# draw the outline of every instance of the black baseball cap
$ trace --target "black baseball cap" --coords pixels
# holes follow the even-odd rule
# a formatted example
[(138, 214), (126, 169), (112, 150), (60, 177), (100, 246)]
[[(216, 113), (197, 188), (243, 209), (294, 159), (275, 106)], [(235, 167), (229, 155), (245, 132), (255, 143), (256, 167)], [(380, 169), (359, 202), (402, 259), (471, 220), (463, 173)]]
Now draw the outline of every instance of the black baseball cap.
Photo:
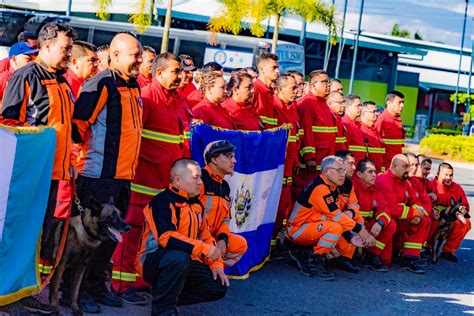
[(226, 140), (217, 140), (219, 141), (214, 141), (208, 144), (205, 149), (203, 154), (206, 164), (210, 162), (211, 158), (219, 156), (221, 154), (229, 154), (235, 152), (236, 147), (233, 144)]

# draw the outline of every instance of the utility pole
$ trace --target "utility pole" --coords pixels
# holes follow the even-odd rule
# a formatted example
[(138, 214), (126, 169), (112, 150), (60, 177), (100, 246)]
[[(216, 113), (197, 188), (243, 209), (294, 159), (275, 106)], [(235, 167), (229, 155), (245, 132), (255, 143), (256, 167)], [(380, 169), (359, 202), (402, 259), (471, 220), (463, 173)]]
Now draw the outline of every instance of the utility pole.
[(358, 24), (357, 32), (355, 42), (354, 52), (352, 64), (350, 81), (349, 90), (348, 94), (352, 94), (354, 79), (356, 67), (357, 57), (358, 52), (359, 40), (361, 30), (361, 26), (363, 13), (364, 4), (364, 0), (362, 0), (361, 3), (359, 19)]
[[(329, 29), (326, 43), (324, 61), (323, 68), (326, 72), (328, 65), (330, 50), (330, 43), (331, 33), (330, 29)], [(332, 4), (334, 7), (335, 3), (335, 0), (332, 0)]]
[(456, 114), (458, 101), (459, 85), (461, 69), (462, 60), (464, 45), (465, 34), (466, 28), (466, 24), (468, 8), (469, 0), (465, 0), (466, 2), (464, 16), (462, 35), (460, 52), (459, 56), (459, 60), (457, 76), (457, 82), (455, 90), (455, 97), (454, 104), (453, 108), (452, 129), (455, 129), (456, 119)]
[(70, 16), (71, 14), (72, 0), (68, 0), (68, 4), (66, 14), (66, 16)]
[(342, 55), (344, 43), (344, 34), (345, 22), (347, 10), (347, 0), (345, 0), (344, 3), (343, 17), (341, 33), (338, 49), (337, 62), (336, 60), (335, 78), (338, 79), (339, 79), (340, 64), (341, 62)]
[(172, 2), (172, 0), (168, 0), (167, 7), (167, 11), (166, 13), (164, 27), (162, 41), (161, 49), (161, 53), (164, 53), (168, 51), (169, 34), (171, 23)]

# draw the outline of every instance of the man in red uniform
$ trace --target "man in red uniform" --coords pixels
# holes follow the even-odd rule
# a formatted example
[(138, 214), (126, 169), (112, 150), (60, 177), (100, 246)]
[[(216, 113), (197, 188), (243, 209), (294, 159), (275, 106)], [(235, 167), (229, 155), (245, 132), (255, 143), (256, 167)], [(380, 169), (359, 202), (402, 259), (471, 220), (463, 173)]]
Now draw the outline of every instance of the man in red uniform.
[(322, 70), (316, 70), (310, 73), (310, 89), (309, 93), (299, 100), (297, 106), (300, 123), (303, 133), (301, 144), (300, 155), (301, 168), (298, 174), (295, 178), (293, 190), (293, 196), (297, 197), (304, 187), (314, 179), (319, 172), (322, 159), (327, 156), (335, 154), (335, 145), (337, 130), (335, 119), (328, 106), (325, 98), (329, 91), (329, 84), (327, 73)]
[(365, 219), (366, 228), (376, 240), (374, 247), (367, 248), (363, 260), (363, 265), (380, 272), (385, 272), (389, 270), (387, 266), (391, 263), (392, 255), (392, 248), (393, 236), (396, 231), (396, 221), (392, 219), (390, 210), (381, 191), (376, 184), (376, 169), (374, 163), (367, 158), (360, 161), (357, 166), (357, 175), (354, 179), (353, 183), (360, 207), (359, 214)]
[(337, 129), (336, 141), (335, 148), (336, 151), (341, 150), (348, 150), (347, 142), (346, 133), (345, 129), (343, 125), (342, 118), (344, 116), (345, 108), (345, 102), (343, 94), (337, 91), (332, 91), (334, 92), (330, 92), (326, 99), (327, 104), (331, 111), (334, 117), (336, 123)]
[(296, 70), (290, 70), (286, 72), (291, 75), (295, 78), (298, 89), (297, 90), (297, 100), (298, 100), (304, 96), (304, 75), (300, 72)]
[[(18, 35), (17, 39), (18, 43), (25, 43), (27, 44), (34, 49), (38, 49), (39, 47), (38, 38), (36, 33), (29, 31), (23, 31)], [(0, 73), (2, 73), (9, 70), (11, 65), (9, 61), (11, 57), (8, 57), (1, 60), (0, 61)]]
[(277, 112), (277, 125), (288, 124), (292, 125), (289, 135), (285, 161), (283, 183), (275, 224), (274, 233), (274, 238), (271, 245), (276, 245), (276, 239), (278, 234), (286, 224), (288, 215), (294, 203), (291, 192), (293, 179), (293, 175), (299, 166), (298, 153), (299, 146), (298, 137), (299, 125), (296, 107), (296, 100), (298, 88), (295, 78), (289, 74), (281, 74), (276, 81), (276, 89), (277, 93), (274, 97), (274, 102)]
[(338, 92), (342, 94), (343, 94), (343, 87), (341, 81), (339, 79), (333, 78), (334, 79), (330, 79), (330, 92)]
[(380, 134), (384, 143), (386, 150), (384, 160), (384, 167), (389, 168), (392, 158), (397, 154), (401, 154), (405, 143), (405, 131), (403, 127), (401, 118), (400, 116), (404, 107), (404, 95), (400, 92), (396, 91), (392, 91), (387, 94), (386, 101), (386, 108), (382, 114), (378, 118), (375, 124), (377, 130)]
[[(198, 71), (198, 75), (196, 77), (196, 82), (200, 85), (202, 85), (202, 77), (207, 73), (214, 72), (220, 74), (222, 77), (224, 72), (223, 67), (219, 64), (215, 62), (210, 62), (206, 64)], [(202, 89), (197, 89), (187, 95), (186, 99), (188, 102), (190, 108), (192, 109), (203, 100), (204, 96), (204, 93)]]
[(381, 137), (375, 126), (375, 122), (377, 121), (377, 108), (375, 103), (371, 101), (365, 101), (362, 105), (360, 120), (360, 129), (363, 135), (365, 143), (367, 147), (368, 157), (376, 166), (377, 173), (384, 172), (385, 170), (384, 162), (385, 160), (385, 147)]
[(365, 142), (364, 137), (360, 129), (360, 122), (356, 120), (360, 117), (361, 111), (361, 104), (360, 97), (357, 95), (351, 94), (345, 97), (345, 113), (343, 117), (342, 116), (342, 121), (346, 134), (348, 149), (350, 151), (354, 154), (355, 162), (356, 165), (361, 160), (365, 159), (367, 156), (367, 148)]
[[(466, 207), (469, 213), (469, 204), (464, 191), (461, 186), (453, 181), (454, 168), (448, 163), (444, 162), (439, 165), (437, 176), (431, 181), (431, 188), (437, 197), (436, 208), (443, 210), (450, 206), (450, 199), (454, 199), (455, 202), (461, 201)], [(452, 262), (458, 262), (458, 259), (455, 253), (464, 238), (471, 228), (471, 222), (469, 218), (465, 218), (465, 224), (458, 219), (451, 226), (449, 235), (441, 253), (440, 257)]]
[(77, 99), (79, 92), (80, 87), (84, 81), (96, 74), (97, 70), (97, 63), (98, 61), (96, 53), (96, 47), (92, 44), (82, 41), (75, 41), (72, 48), (72, 54), (68, 69), (64, 76), (70, 85), (75, 99)]
[(384, 196), (390, 210), (392, 218), (397, 220), (397, 231), (394, 241), (394, 247), (401, 250), (401, 258), (400, 265), (412, 273), (423, 274), (426, 272), (424, 263), (420, 259), (420, 253), (424, 242), (429, 231), (429, 217), (424, 208), (418, 204), (419, 200), (416, 195), (408, 179), (409, 160), (405, 155), (399, 154), (393, 157), (390, 169), (385, 173), (377, 177), (376, 183), (380, 190)]
[(141, 94), (143, 101), (143, 128), (141, 138), (141, 144), (136, 173), (131, 185), (131, 200), (125, 220), (133, 227), (128, 233), (123, 235), (123, 240), (114, 251), (113, 259), (112, 288), (119, 293), (124, 301), (134, 304), (143, 304), (147, 302), (146, 298), (137, 291), (147, 286), (137, 275), (134, 264), (144, 220), (143, 213), (144, 208), (156, 194), (167, 188), (170, 180), (168, 176), (173, 162), (182, 157), (182, 137), (184, 128), (178, 115), (177, 109), (183, 101), (178, 96), (177, 89), (181, 80), (182, 67), (179, 58), (170, 53), (164, 53), (157, 56), (153, 63), (152, 72), (154, 76), (150, 85), (144, 88)]
[(152, 74), (152, 63), (156, 55), (156, 50), (149, 46), (144, 46), (143, 48), (142, 59), (143, 60), (140, 66), (139, 70), (140, 72), (138, 76), (137, 75), (137, 80), (141, 89), (142, 89), (148, 85), (152, 82), (153, 75)]
[(178, 91), (183, 98), (187, 98), (188, 95), (193, 92), (197, 89), (193, 81), (193, 74), (197, 69), (194, 65), (192, 58), (188, 55), (182, 54), (178, 56), (180, 58), (182, 67), (183, 67), (182, 78)]
[(256, 65), (257, 65), (259, 75), (254, 84), (254, 97), (253, 106), (260, 117), (266, 129), (267, 128), (273, 128), (277, 126), (277, 116), (274, 101), (274, 85), (279, 73), (278, 57), (274, 54), (268, 53), (263, 53), (257, 57)]

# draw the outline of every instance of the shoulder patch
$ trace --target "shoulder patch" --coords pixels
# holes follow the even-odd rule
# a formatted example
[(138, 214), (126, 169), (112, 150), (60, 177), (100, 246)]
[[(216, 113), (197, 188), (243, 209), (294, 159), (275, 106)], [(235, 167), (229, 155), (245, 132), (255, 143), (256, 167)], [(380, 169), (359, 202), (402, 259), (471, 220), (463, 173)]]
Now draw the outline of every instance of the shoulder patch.
[(336, 203), (336, 200), (335, 200), (333, 195), (331, 193), (323, 196), (325, 202), (327, 206), (331, 212), (335, 211), (339, 208), (338, 207)]

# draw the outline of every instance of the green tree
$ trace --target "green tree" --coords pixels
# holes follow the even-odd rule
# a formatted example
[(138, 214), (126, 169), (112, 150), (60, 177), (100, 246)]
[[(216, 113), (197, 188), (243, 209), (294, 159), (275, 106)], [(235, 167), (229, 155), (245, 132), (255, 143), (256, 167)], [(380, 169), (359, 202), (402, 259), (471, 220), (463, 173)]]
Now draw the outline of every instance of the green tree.
[(337, 27), (336, 14), (334, 6), (329, 6), (321, 0), (216, 0), (222, 4), (222, 8), (218, 15), (210, 18), (208, 25), (208, 29), (216, 34), (220, 32), (229, 32), (238, 35), (244, 28), (249, 28), (251, 33), (258, 37), (263, 36), (266, 30), (268, 20), (274, 17), (275, 21), (273, 36), (272, 52), (275, 53), (278, 39), (278, 34), (280, 25), (282, 18), (289, 16), (299, 16), (310, 23), (315, 22), (320, 23), (328, 27), (331, 35), (331, 44), (337, 43)]
[(404, 29), (400, 29), (399, 25), (396, 23), (395, 25), (394, 23), (392, 30), (391, 35), (394, 36), (405, 38), (409, 38), (410, 37), (410, 33), (408, 30)]

